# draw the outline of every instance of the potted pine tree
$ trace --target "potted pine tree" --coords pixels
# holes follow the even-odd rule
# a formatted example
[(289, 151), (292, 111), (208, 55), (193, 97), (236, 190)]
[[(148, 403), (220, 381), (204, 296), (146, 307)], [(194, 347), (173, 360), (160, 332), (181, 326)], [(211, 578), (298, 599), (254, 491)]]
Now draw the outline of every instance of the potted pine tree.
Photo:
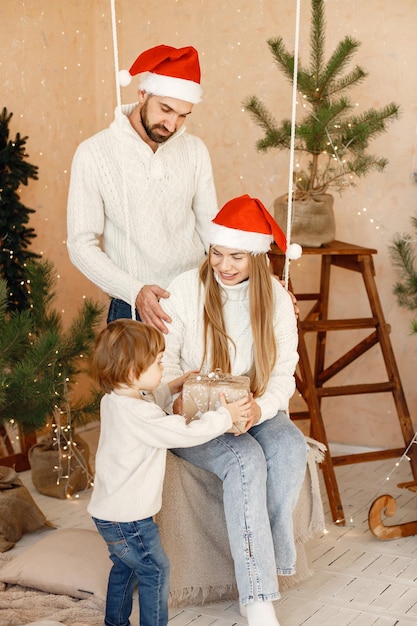
[[(335, 239), (335, 226), (332, 191), (343, 192), (348, 185), (354, 185), (355, 178), (365, 176), (372, 171), (382, 172), (388, 163), (387, 159), (367, 153), (370, 140), (387, 131), (388, 123), (398, 118), (400, 106), (392, 102), (378, 110), (371, 108), (361, 113), (356, 113), (356, 107), (347, 95), (349, 89), (361, 83), (367, 76), (367, 72), (358, 65), (344, 72), (361, 43), (347, 35), (337, 46), (325, 62), (325, 44), (326, 34), (324, 0), (311, 0), (310, 64), (307, 68), (298, 63), (297, 76), (297, 87), (305, 112), (300, 120), (296, 122), (294, 150), (297, 161), (295, 168), (292, 194), (293, 208), (292, 239), (302, 245), (317, 247)], [(291, 120), (285, 119), (278, 124), (262, 101), (256, 96), (251, 96), (244, 100), (243, 105), (257, 125), (261, 127), (265, 134), (256, 144), (257, 151), (265, 152), (271, 149), (289, 150), (291, 145)], [(295, 56), (286, 49), (282, 36), (266, 41), (279, 69), (289, 81), (293, 84)], [(276, 199), (274, 203), (275, 217), (283, 229), (287, 228), (288, 194)]]
[[(62, 497), (88, 486), (90, 478), (88, 468), (88, 449), (75, 431), (76, 427), (98, 417), (100, 393), (95, 389), (81, 397), (75, 397), (75, 386), (80, 375), (86, 372), (87, 358), (94, 344), (97, 329), (102, 320), (103, 307), (89, 299), (84, 300), (72, 323), (66, 329), (61, 315), (54, 307), (55, 270), (51, 262), (43, 259), (28, 247), (37, 234), (29, 225), (30, 215), (35, 211), (22, 205), (19, 193), (19, 185), (27, 185), (29, 180), (38, 178), (38, 168), (27, 161), (26, 138), (17, 133), (12, 139), (9, 126), (12, 115), (5, 107), (0, 115), (0, 441), (10, 443), (7, 432), (13, 427), (28, 443), (27, 433), (46, 433), (44, 440), (32, 446), (29, 451), (32, 480), (39, 492)], [(8, 444), (9, 459), (13, 463), (15, 455)], [(28, 461), (25, 453), (25, 459), (19, 459), (22, 465)]]
[(89, 450), (76, 428), (98, 418), (100, 391), (93, 388), (82, 396), (75, 397), (75, 385), (80, 375), (88, 371), (88, 358), (94, 344), (96, 333), (102, 318), (103, 307), (86, 298), (71, 324), (65, 330), (61, 314), (53, 307), (55, 272), (51, 261), (29, 262), (26, 268), (26, 280), (29, 286), (32, 305), (30, 309), (11, 312), (7, 310), (7, 282), (0, 280), (0, 424), (17, 426), (21, 433), (43, 433), (43, 438), (29, 449), (29, 459), (33, 484), (40, 493), (56, 497), (63, 498), (90, 486)]

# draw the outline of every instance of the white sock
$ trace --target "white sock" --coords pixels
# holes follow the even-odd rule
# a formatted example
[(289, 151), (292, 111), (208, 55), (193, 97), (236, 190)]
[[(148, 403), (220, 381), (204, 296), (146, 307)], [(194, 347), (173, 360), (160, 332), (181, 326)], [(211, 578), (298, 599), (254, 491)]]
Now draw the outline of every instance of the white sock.
[(247, 612), (248, 626), (280, 626), (275, 614), (274, 607), (272, 601), (266, 601), (264, 602), (256, 601), (246, 605)]

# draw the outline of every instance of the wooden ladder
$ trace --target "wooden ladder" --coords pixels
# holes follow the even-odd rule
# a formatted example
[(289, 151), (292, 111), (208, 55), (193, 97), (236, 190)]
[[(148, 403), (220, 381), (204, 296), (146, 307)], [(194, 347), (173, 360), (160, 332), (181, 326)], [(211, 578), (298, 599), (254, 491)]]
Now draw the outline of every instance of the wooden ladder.
[[(404, 442), (407, 447), (414, 437), (414, 431), (398, 370), (389, 335), (390, 329), (385, 320), (375, 281), (373, 258), (376, 250), (338, 241), (334, 241), (319, 248), (303, 248), (303, 255), (318, 255), (321, 261), (320, 278), (320, 289), (318, 293), (297, 293), (290, 281), (289, 286), (299, 301), (314, 301), (313, 307), (299, 322), (299, 362), (296, 375), (297, 388), (307, 406), (307, 410), (291, 413), (292, 419), (310, 419), (311, 436), (325, 444), (328, 450), (322, 464), (323, 475), (334, 522), (344, 525), (345, 518), (334, 468), (335, 466), (398, 457), (404, 453), (404, 448), (394, 448), (364, 453), (356, 453), (331, 457), (320, 402), (325, 398), (359, 394), (390, 393), (393, 397)], [(371, 311), (371, 317), (347, 319), (328, 319), (331, 266), (360, 273), (363, 279)], [(333, 377), (379, 343), (388, 378), (382, 382), (332, 386), (328, 384)], [(331, 364), (325, 365), (327, 334), (332, 331), (348, 330), (369, 328), (371, 333)], [(281, 275), (285, 256), (274, 246), (269, 254), (274, 274)], [(417, 480), (417, 446), (412, 445), (408, 454), (413, 477)], [(307, 348), (306, 337), (309, 333), (315, 334), (315, 356), (311, 358)]]

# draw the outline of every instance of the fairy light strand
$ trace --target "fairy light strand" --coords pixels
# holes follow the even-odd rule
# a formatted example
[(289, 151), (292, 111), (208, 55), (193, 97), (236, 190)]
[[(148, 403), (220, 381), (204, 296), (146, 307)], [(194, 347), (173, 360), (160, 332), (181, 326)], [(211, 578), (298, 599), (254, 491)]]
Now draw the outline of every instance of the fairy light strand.
[[(360, 203), (359, 197), (355, 190), (355, 187), (345, 170), (344, 165), (339, 156), (338, 150), (333, 141), (327, 128), (324, 129), (330, 146), (333, 152), (332, 156), (337, 162), (341, 171), (345, 185), (352, 197), (355, 204), (359, 207)], [(374, 217), (369, 217), (369, 222), (373, 225), (375, 225), (376, 230), (383, 230), (388, 233), (388, 229)], [(357, 213), (358, 217), (361, 217), (363, 213), (367, 213), (367, 207), (362, 207), (357, 209)], [(310, 114), (319, 122), (318, 118), (312, 113)], [(302, 108), (306, 108), (306, 104), (304, 103)], [(349, 146), (343, 145), (343, 149)]]
[[(413, 445), (417, 445), (417, 430), (412, 439), (406, 448), (401, 457), (397, 460), (395, 464), (388, 474), (387, 474), (379, 487), (376, 491), (373, 497), (369, 500), (352, 515), (349, 518), (349, 523), (353, 523), (355, 518), (360, 514), (365, 511), (369, 511), (370, 507), (375, 500), (382, 492), (386, 483), (391, 480), (391, 476), (395, 473), (402, 462), (406, 460), (410, 462), (410, 456), (409, 458), (408, 453)], [(335, 523), (340, 524), (342, 520), (336, 520)], [(325, 530), (325, 534), (327, 534), (328, 530)]]
[[(55, 423), (54, 431), (56, 439), (55, 443), (58, 453), (58, 458), (57, 465), (53, 468), (57, 473), (56, 485), (60, 485), (65, 479), (65, 497), (72, 500), (73, 494), (73, 489), (71, 486), (71, 476), (74, 470), (74, 466), (79, 467), (86, 478), (86, 487), (74, 494), (74, 498), (79, 498), (79, 493), (86, 492), (93, 483), (93, 477), (89, 470), (88, 464), (83, 454), (79, 451), (77, 442), (73, 438), (72, 431), (71, 406), (69, 400), (67, 381), (64, 381), (65, 410), (60, 409), (57, 405), (54, 413)], [(65, 413), (67, 422), (63, 425), (61, 422), (61, 415)]]

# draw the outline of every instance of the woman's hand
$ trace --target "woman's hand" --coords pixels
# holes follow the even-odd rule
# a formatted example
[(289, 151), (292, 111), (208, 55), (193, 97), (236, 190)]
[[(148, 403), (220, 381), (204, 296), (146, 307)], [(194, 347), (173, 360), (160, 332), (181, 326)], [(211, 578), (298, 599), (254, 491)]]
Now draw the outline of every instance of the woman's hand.
[(296, 297), (294, 293), (285, 287), (285, 281), (283, 280), (279, 280), (279, 281), (287, 290), (291, 298), (294, 308), (294, 312), (297, 320), (298, 320), (300, 312), (300, 310), (298, 306)]

